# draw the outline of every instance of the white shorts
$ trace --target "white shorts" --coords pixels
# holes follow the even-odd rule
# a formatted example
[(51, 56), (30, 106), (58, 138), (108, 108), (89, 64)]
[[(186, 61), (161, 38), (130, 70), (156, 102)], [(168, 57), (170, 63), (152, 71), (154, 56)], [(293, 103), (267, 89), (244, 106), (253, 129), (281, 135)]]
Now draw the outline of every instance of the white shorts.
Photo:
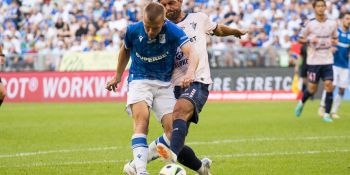
[(164, 82), (156, 80), (132, 80), (128, 85), (128, 86), (126, 112), (132, 117), (132, 113), (130, 105), (138, 102), (145, 101), (149, 107), (155, 114), (158, 121), (161, 122), (162, 117), (167, 114), (172, 113), (175, 105), (176, 101), (173, 90), (173, 87), (170, 82)]
[(349, 84), (349, 69), (347, 68), (343, 68), (335, 66), (333, 66), (333, 73), (334, 77), (333, 84), (335, 86), (343, 88), (347, 88)]

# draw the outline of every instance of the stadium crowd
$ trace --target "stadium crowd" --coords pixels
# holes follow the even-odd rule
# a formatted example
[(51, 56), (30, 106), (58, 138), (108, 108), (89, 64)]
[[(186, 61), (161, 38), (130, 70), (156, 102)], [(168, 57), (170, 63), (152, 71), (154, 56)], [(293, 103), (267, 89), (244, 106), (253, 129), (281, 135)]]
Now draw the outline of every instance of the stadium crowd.
[[(4, 53), (7, 57), (7, 65), (8, 71), (29, 70), (33, 68), (34, 58), (28, 55), (36, 54), (43, 55), (61, 55), (69, 51), (87, 52), (101, 50), (118, 51), (127, 25), (140, 20), (142, 7), (148, 0), (20, 0), (0, 0), (0, 40), (4, 47)], [(302, 22), (313, 17), (311, 1), (305, 0), (184, 0), (184, 11), (193, 12), (202, 11), (209, 15), (210, 19), (218, 23), (223, 23), (238, 28), (249, 29), (249, 34), (240, 40), (232, 38), (220, 39), (207, 39), (212, 51), (210, 55), (212, 67), (261, 65), (270, 66), (277, 65), (276, 61), (277, 53), (275, 48), (280, 48), (288, 51), (296, 43)], [(327, 14), (329, 18), (337, 19), (342, 12), (350, 11), (350, 3), (346, 0), (329, 0), (327, 4)], [(266, 52), (271, 58), (259, 60), (259, 55), (266, 55)], [(249, 61), (241, 61), (246, 59), (248, 54)], [(55, 70), (54, 64), (50, 69)], [(265, 48), (255, 50), (255, 48)]]

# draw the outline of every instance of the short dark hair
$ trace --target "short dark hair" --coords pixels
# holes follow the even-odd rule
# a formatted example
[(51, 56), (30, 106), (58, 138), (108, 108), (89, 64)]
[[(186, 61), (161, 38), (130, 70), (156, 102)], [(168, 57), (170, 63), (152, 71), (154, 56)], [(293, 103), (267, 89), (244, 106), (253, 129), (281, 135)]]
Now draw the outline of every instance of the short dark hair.
[(164, 6), (157, 2), (149, 2), (151, 3), (147, 4), (144, 10), (144, 14), (147, 14), (147, 17), (149, 21), (153, 21), (157, 20), (160, 16), (165, 16), (165, 11)]
[(319, 2), (323, 2), (326, 6), (326, 1), (324, 0), (314, 0), (312, 4), (313, 8), (315, 8), (318, 1)]
[(346, 11), (348, 12), (342, 13), (340, 14), (339, 18), (342, 19), (347, 15), (350, 15), (350, 12)]

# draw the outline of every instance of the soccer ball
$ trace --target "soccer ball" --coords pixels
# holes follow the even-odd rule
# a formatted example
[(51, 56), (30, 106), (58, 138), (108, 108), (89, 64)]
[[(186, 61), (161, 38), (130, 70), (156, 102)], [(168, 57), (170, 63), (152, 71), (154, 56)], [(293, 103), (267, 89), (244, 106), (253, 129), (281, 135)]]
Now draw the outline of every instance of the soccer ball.
[(186, 173), (185, 169), (180, 166), (180, 165), (173, 163), (174, 164), (169, 164), (163, 167), (160, 172), (159, 175), (186, 175)]

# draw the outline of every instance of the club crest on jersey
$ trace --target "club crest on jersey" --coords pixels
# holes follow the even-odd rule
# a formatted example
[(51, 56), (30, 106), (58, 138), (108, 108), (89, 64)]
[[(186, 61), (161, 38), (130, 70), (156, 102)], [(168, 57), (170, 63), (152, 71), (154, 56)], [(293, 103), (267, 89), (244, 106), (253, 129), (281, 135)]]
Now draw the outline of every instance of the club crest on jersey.
[(165, 34), (160, 34), (159, 37), (159, 42), (163, 44), (167, 42), (166, 41)]
[(139, 41), (142, 42), (143, 38), (143, 36), (139, 36)]
[(194, 22), (190, 23), (190, 24), (195, 31), (196, 27), (197, 23)]

